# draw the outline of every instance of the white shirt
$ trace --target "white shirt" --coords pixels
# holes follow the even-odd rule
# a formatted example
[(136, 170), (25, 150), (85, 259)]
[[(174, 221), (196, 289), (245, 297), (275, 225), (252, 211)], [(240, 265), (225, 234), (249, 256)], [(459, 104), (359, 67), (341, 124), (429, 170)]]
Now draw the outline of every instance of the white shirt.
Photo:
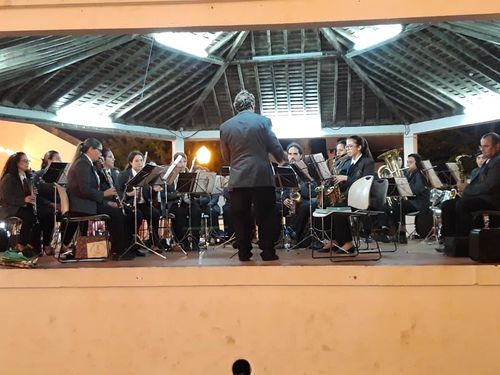
[(351, 165), (355, 165), (359, 159), (363, 156), (363, 154), (359, 154), (359, 155), (356, 159), (352, 158), (351, 159)]
[[(142, 188), (139, 188), (140, 193), (139, 196), (137, 203), (140, 204), (145, 203), (145, 200), (142, 193)], [(136, 176), (138, 172), (137, 172), (132, 168), (131, 167), (132, 177), (134, 177)]]
[(91, 159), (88, 155), (84, 153), (83, 155), (85, 155), (89, 161), (92, 167), (93, 173), (94, 171), (94, 175), (96, 176), (98, 187), (100, 186), (100, 180), (99, 176), (95, 170), (94, 167), (94, 165)]

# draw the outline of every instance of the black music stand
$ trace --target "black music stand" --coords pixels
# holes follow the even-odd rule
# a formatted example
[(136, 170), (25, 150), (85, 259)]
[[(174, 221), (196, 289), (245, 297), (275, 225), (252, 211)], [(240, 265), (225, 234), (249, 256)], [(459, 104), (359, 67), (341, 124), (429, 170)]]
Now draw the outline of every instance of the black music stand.
[[(399, 205), (399, 220), (397, 228), (394, 228), (396, 232), (394, 236), (394, 250), (381, 250), (381, 252), (393, 252), (397, 251), (397, 242), (400, 231), (401, 233), (401, 228), (403, 216), (402, 200), (407, 199), (414, 196), (408, 181), (406, 177), (391, 177), (387, 178), (388, 184), (387, 198), (392, 198), (398, 201)], [(383, 208), (379, 207), (374, 208), (383, 211)]]
[(285, 241), (286, 223), (284, 219), (283, 198), (283, 194), (285, 189), (299, 189), (299, 184), (296, 173), (292, 167), (288, 166), (284, 167), (276, 166), (274, 167), (276, 186), (281, 191), (280, 196), (281, 196), (280, 203), (281, 220), (282, 248), (289, 250), (289, 248), (285, 248)]
[(54, 249), (56, 244), (58, 235), (56, 235), (57, 221), (57, 184), (61, 185), (66, 182), (66, 178), (65, 173), (70, 165), (70, 163), (62, 162), (52, 162), (46, 171), (41, 178), (42, 182), (49, 184), (53, 184), (54, 192), (54, 203), (56, 206), (54, 209), (54, 225), (52, 242)]
[[(178, 177), (177, 186), (177, 192), (189, 196), (189, 222), (188, 229), (182, 239), (178, 240), (179, 243), (183, 242), (186, 238), (189, 242), (192, 249), (192, 243), (197, 241), (192, 232), (192, 199), (191, 195), (195, 192), (197, 173), (195, 172), (187, 172), (185, 173), (179, 173)], [(199, 246), (198, 242), (196, 245)], [(181, 196), (181, 200), (183, 199)]]
[[(327, 167), (327, 163), (322, 154), (316, 154), (312, 155), (305, 155), (304, 159), (309, 176), (314, 180), (309, 182), (309, 194), (311, 198), (312, 190), (311, 185), (315, 180), (320, 185), (325, 182), (333, 178), (333, 177)], [(306, 239), (311, 239), (311, 245), (314, 239), (322, 243), (324, 239), (328, 236), (325, 229), (325, 224), (324, 217), (321, 217), (321, 229), (319, 230), (322, 238), (315, 234), (314, 228), (312, 204), (310, 200), (310, 233)], [(317, 208), (324, 209), (325, 200), (323, 195), (323, 203), (322, 207), (317, 206)], [(318, 194), (324, 194), (321, 190)]]
[(125, 196), (127, 190), (131, 187), (134, 191), (134, 231), (134, 241), (118, 259), (121, 259), (130, 251), (137, 246), (155, 254), (161, 258), (166, 259), (166, 257), (145, 245), (145, 243), (140, 239), (138, 235), (137, 210), (137, 189), (147, 187), (153, 181), (157, 179), (159, 175), (157, 170), (154, 174), (156, 165), (150, 164), (146, 164), (136, 175), (125, 184), (124, 195)]
[[(178, 165), (183, 158), (180, 154), (173, 162), (170, 166), (167, 167), (164, 173), (161, 178), (165, 185), (165, 194), (167, 194), (167, 185), (172, 185), (175, 181), (179, 175), (179, 174), (183, 168), (179, 167)], [(167, 241), (167, 247), (173, 248), (174, 243), (179, 243), (176, 238), (172, 229), (171, 220), (174, 215), (167, 213), (166, 218), (170, 227), (170, 234), (171, 236), (170, 241)], [(179, 247), (186, 257), (187, 253), (180, 245)]]

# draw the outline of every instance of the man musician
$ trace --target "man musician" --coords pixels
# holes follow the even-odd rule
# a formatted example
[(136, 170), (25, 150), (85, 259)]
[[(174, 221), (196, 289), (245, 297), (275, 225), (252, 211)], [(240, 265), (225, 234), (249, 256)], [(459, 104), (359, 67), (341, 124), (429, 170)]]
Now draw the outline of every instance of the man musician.
[[(303, 238), (304, 230), (309, 220), (310, 212), (310, 205), (313, 212), (317, 206), (316, 193), (315, 189), (317, 185), (314, 181), (309, 188), (307, 181), (302, 181), (299, 176), (299, 187), (298, 191), (293, 191), (287, 190), (283, 204), (288, 208), (289, 212), (293, 213), (290, 224), (292, 231), (292, 239), (296, 239), (299, 244)], [(289, 164), (293, 164), (302, 159), (303, 157), (303, 151), (301, 146), (296, 143), (292, 143), (287, 146), (286, 150)], [(294, 201), (291, 193), (300, 194), (300, 202)]]
[(442, 206), (442, 222), (441, 235), (444, 237), (467, 237), (473, 226), (473, 212), (480, 210), (500, 210), (500, 137), (496, 132), (491, 132), (483, 135), (480, 141), (480, 149), (485, 160), (478, 172), (474, 173), (468, 185), (458, 183), (458, 191), (463, 191), (462, 198), (445, 201)]

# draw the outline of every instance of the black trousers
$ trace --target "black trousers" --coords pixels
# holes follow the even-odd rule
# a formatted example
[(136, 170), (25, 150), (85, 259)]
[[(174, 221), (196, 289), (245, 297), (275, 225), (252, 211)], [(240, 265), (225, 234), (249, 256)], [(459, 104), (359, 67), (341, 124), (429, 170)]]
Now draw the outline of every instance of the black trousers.
[(37, 214), (40, 227), (41, 231), (42, 231), (43, 245), (46, 246), (50, 245), (54, 228), (54, 208), (48, 205), (44, 204), (38, 204), (37, 207)]
[[(479, 227), (482, 225), (482, 217), (477, 218), (477, 222), (473, 222), (473, 212), (480, 210), (492, 210), (499, 209), (499, 207), (495, 207), (489, 202), (479, 197), (465, 197), (446, 201), (441, 205), (442, 215), (442, 220), (441, 235), (445, 237), (451, 237), (455, 236), (464, 237), (468, 236), (470, 231), (474, 226)], [(492, 217), (491, 220), (491, 226), (499, 226), (498, 218)]]
[(191, 224), (192, 235), (194, 242), (198, 243), (200, 235), (201, 219), (201, 211), (199, 206), (197, 203), (189, 204), (182, 202), (180, 206), (176, 203), (168, 211), (176, 216), (172, 220), (172, 228), (176, 239), (187, 247), (189, 242), (187, 237), (190, 224)]
[(153, 243), (158, 245), (159, 239), (159, 228), (160, 212), (157, 208), (153, 207), (151, 212), (151, 207), (149, 203), (137, 204), (138, 212), (138, 228), (141, 225), (142, 219), (146, 219), (148, 223), (148, 228), (152, 220)]
[(291, 224), (295, 230), (297, 240), (301, 240), (303, 236), (305, 227), (309, 221), (310, 217), (310, 203), (311, 207), (313, 213), (317, 206), (317, 202), (316, 198), (311, 199), (313, 200), (304, 199), (300, 204), (296, 206), (296, 214), (292, 218)]
[(233, 215), (232, 217), (231, 208), (231, 204), (226, 201), (226, 202), (223, 207), (223, 212), (224, 228), (225, 234), (229, 237), (230, 237), (235, 233)]
[(262, 251), (262, 256), (268, 257), (275, 255), (274, 242), (276, 235), (276, 228), (279, 228), (279, 223), (276, 223), (276, 208), (275, 187), (254, 187), (252, 188), (235, 188), (230, 193), (232, 218), (234, 218), (234, 224), (239, 253), (239, 258), (247, 258), (251, 255), (252, 245), (252, 234), (253, 220), (251, 212), (252, 203), (253, 205), (255, 218), (259, 232), (259, 246)]
[(40, 227), (36, 223), (36, 219), (31, 205), (27, 205), (29, 206), (19, 208), (15, 216), (22, 219), (22, 225), (20, 231), (19, 238), (19, 242), (21, 245), (25, 245), (29, 244), (38, 249), (40, 245)]

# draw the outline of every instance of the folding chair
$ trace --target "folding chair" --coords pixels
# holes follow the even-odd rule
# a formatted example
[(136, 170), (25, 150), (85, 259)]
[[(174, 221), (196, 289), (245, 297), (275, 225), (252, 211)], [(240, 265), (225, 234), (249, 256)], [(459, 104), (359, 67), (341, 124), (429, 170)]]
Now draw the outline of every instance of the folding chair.
[[(63, 228), (63, 232), (57, 237), (58, 245), (57, 260), (62, 263), (85, 261), (104, 261), (109, 259), (110, 251), (108, 225), (110, 217), (104, 214), (83, 216), (72, 216), (69, 210), (69, 199), (65, 188), (57, 184), (55, 185), (60, 198), (61, 210), (61, 223), (60, 228)], [(63, 242), (70, 227), (74, 227), (75, 223), (77, 226), (70, 244), (66, 247), (73, 249), (73, 258), (69, 259), (65, 259), (63, 252)], [(81, 235), (82, 226), (88, 223), (92, 224), (87, 229), (87, 236)], [(98, 241), (86, 241), (90, 238), (94, 237)], [(89, 237), (89, 233), (94, 233)]]

